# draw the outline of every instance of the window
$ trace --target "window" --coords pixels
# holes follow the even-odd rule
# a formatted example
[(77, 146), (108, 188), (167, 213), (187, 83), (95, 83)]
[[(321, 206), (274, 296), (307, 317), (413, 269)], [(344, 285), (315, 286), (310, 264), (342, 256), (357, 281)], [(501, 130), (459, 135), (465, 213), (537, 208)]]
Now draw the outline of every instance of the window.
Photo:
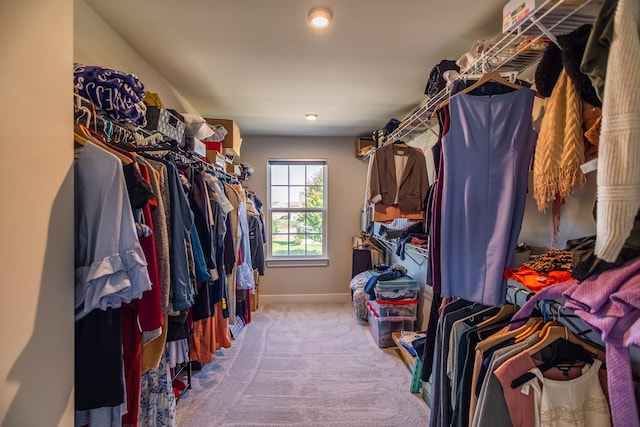
[(267, 262), (270, 266), (328, 265), (326, 240), (327, 208), (327, 165), (325, 160), (270, 160), (268, 166), (268, 217), (270, 225), (269, 254)]

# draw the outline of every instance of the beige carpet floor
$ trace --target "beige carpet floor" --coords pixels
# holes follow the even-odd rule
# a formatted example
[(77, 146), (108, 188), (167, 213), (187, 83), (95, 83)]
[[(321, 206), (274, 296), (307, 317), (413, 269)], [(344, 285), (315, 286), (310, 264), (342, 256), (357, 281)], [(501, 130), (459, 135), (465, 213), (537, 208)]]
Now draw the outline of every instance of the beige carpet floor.
[(178, 427), (285, 426), (374, 426), (427, 426), (430, 410), (419, 395), (410, 393), (410, 373), (393, 349), (379, 349), (366, 327), (358, 324), (350, 304), (263, 305), (252, 316), (252, 321), (232, 344), (232, 348), (218, 351), (213, 362), (207, 365), (193, 377), (193, 388), (180, 399), (177, 406)]

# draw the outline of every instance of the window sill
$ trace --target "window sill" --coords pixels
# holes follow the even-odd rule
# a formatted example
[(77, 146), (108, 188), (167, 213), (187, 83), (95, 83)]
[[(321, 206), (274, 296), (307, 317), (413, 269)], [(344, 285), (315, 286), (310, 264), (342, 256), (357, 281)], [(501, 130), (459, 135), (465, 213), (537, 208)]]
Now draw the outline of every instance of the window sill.
[(270, 258), (266, 260), (267, 267), (325, 267), (329, 265), (329, 258)]

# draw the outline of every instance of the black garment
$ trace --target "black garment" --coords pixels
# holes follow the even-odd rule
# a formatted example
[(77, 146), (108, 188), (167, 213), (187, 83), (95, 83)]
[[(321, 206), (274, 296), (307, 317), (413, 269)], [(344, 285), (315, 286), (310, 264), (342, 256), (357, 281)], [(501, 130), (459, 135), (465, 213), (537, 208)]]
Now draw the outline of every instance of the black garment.
[(216, 265), (215, 258), (215, 244), (216, 240), (212, 230), (210, 204), (206, 203), (208, 198), (207, 189), (202, 172), (195, 171), (193, 185), (191, 195), (192, 204), (191, 205), (194, 212), (194, 220), (203, 250), (205, 258), (206, 265), (208, 269), (215, 269)]
[[(234, 246), (234, 241), (231, 224), (230, 215), (227, 215), (226, 222), (226, 232), (224, 236), (223, 252), (224, 252), (223, 258), (225, 274), (230, 274), (233, 270), (236, 260), (236, 256)], [(227, 301), (227, 306), (223, 308), (223, 315), (227, 319), (230, 315), (228, 304), (229, 304), (229, 286), (223, 286), (223, 298)]]
[(629, 244), (627, 240), (616, 260), (610, 263), (596, 257), (595, 252), (595, 235), (567, 241), (567, 247), (572, 253), (572, 277), (580, 281), (584, 280), (591, 276), (620, 266), (631, 259), (636, 258), (640, 255), (640, 247)]
[(589, 36), (592, 28), (592, 24), (585, 24), (568, 33), (557, 37), (558, 45), (551, 42), (544, 52), (535, 72), (536, 89), (544, 96), (550, 96), (562, 70), (564, 69), (579, 93), (582, 100), (598, 108), (602, 108), (602, 102), (598, 97), (589, 77), (580, 70), (582, 60)]
[(365, 271), (372, 270), (373, 268), (370, 250), (366, 249), (356, 249), (358, 248), (352, 250), (352, 278), (356, 276), (356, 275)]
[(248, 216), (249, 233), (249, 237), (252, 266), (255, 269), (257, 269), (260, 276), (264, 276), (265, 272), (264, 242), (262, 236), (260, 221), (257, 216)]
[(483, 352), (482, 357), (483, 357), (481, 366), (477, 381), (476, 388), (474, 391), (476, 397), (479, 397), (484, 381), (487, 376), (488, 370), (493, 354), (498, 350), (515, 344), (515, 339), (511, 338), (504, 341), (494, 346)]
[(240, 316), (246, 324), (247, 323), (250, 308), (248, 304), (249, 300), (249, 289), (236, 289), (236, 316)]
[(261, 199), (254, 193), (249, 193), (249, 197), (253, 202), (256, 209), (259, 214), (259, 218), (261, 226), (261, 229), (262, 239), (265, 244), (267, 240), (266, 235), (263, 215), (262, 211), (263, 203)]
[(215, 268), (215, 257), (212, 237), (209, 206), (206, 202), (206, 186), (201, 172), (186, 164), (181, 164), (177, 166), (189, 181), (190, 187), (187, 193), (188, 198), (200, 244), (202, 248), (207, 268), (211, 269)]
[(439, 314), (438, 311), (442, 301), (441, 295), (433, 293), (433, 296), (429, 315), (428, 326), (426, 332), (426, 338), (420, 342), (419, 347), (416, 343), (416, 352), (422, 363), (422, 368), (421, 377), (422, 381), (426, 383), (431, 375), (433, 366), (434, 350), (436, 339), (436, 334)]
[(152, 196), (153, 198), (153, 191), (150, 184), (146, 181), (134, 163), (130, 163), (123, 166), (124, 177), (131, 206), (133, 210), (140, 209), (148, 204)]
[(459, 360), (464, 359), (461, 365), (462, 369), (457, 376), (459, 383), (456, 396), (456, 405), (451, 418), (451, 425), (461, 427), (469, 427), (469, 414), (475, 356), (475, 347), (481, 340), (485, 339), (504, 327), (509, 324), (509, 320), (493, 324), (484, 328), (479, 329), (476, 327), (468, 332), (467, 337), (468, 341), (467, 346), (467, 351), (463, 354), (458, 354)]
[(96, 309), (75, 322), (75, 363), (74, 367), (75, 379), (75, 410), (83, 410), (116, 406), (124, 402), (123, 360), (121, 330), (121, 309), (110, 309), (104, 310)]
[(202, 320), (214, 316), (214, 307), (211, 306), (211, 295), (212, 281), (208, 280), (205, 282), (197, 285), (196, 294), (194, 298), (194, 303), (191, 309), (192, 311), (193, 320), (196, 321)]
[(451, 394), (452, 392), (449, 380), (446, 374), (446, 367), (449, 345), (451, 328), (455, 322), (476, 313), (486, 309), (488, 307), (482, 305), (463, 300), (458, 300), (447, 305), (444, 310), (439, 322), (436, 340), (437, 345), (434, 360), (432, 390), (432, 410), (430, 422), (430, 427), (449, 426), (451, 419)]
[(166, 341), (169, 342), (177, 341), (183, 339), (189, 338), (189, 331), (187, 321), (187, 311), (182, 311), (179, 316), (168, 316), (167, 335)]
[(223, 290), (226, 286), (226, 274), (224, 262), (224, 241), (226, 230), (226, 215), (222, 210), (218, 202), (212, 199), (211, 202), (211, 206), (214, 219), (214, 226), (213, 231), (216, 241), (215, 255), (216, 259), (216, 269), (218, 273), (218, 278), (212, 282), (212, 286), (210, 290), (210, 299), (212, 308), (217, 303), (222, 301), (223, 295)]
[(236, 257), (234, 245), (234, 240), (231, 223), (230, 216), (231, 215), (227, 215), (226, 224), (226, 231), (224, 241), (224, 266), (227, 275), (231, 273), (236, 262)]
[(434, 197), (435, 197), (436, 184), (435, 182), (430, 185), (427, 195), (425, 206), (425, 220), (426, 218), (425, 225), (426, 223), (425, 229), (426, 235), (429, 236), (431, 231), (432, 209)]
[(457, 72), (461, 71), (455, 60), (448, 60), (444, 59), (433, 67), (430, 73), (425, 89), (424, 94), (432, 98), (439, 94), (446, 86), (446, 81), (442, 75), (447, 71), (452, 70)]

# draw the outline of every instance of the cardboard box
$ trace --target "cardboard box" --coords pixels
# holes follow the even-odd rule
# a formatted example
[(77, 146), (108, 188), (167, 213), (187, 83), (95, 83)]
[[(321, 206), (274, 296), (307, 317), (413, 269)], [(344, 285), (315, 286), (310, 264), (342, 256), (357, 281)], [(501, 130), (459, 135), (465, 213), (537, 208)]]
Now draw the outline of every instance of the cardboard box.
[(227, 162), (225, 156), (218, 152), (213, 150), (207, 150), (206, 156), (208, 161), (214, 165), (216, 167), (225, 171), (226, 171)]
[(233, 120), (225, 119), (220, 119), (206, 118), (207, 123), (214, 125), (221, 125), (227, 130), (227, 134), (222, 142), (222, 145), (225, 150), (225, 154), (229, 154), (235, 156), (240, 156), (240, 149), (242, 141), (240, 131), (237, 125)]
[(255, 287), (251, 292), (251, 307), (250, 307), (252, 312), (257, 310), (259, 306), (259, 277), (260, 277), (257, 269), (254, 269), (253, 273), (254, 275)]
[(507, 3), (503, 9), (503, 24), (502, 28), (504, 34), (510, 31), (522, 22), (531, 16), (535, 10), (545, 0), (512, 0)]
[(355, 154), (356, 158), (362, 158), (373, 149), (375, 148), (376, 144), (373, 139), (357, 138), (355, 142)]
[(227, 173), (239, 176), (241, 173), (241, 166), (236, 164), (227, 164), (226, 167), (226, 171)]

